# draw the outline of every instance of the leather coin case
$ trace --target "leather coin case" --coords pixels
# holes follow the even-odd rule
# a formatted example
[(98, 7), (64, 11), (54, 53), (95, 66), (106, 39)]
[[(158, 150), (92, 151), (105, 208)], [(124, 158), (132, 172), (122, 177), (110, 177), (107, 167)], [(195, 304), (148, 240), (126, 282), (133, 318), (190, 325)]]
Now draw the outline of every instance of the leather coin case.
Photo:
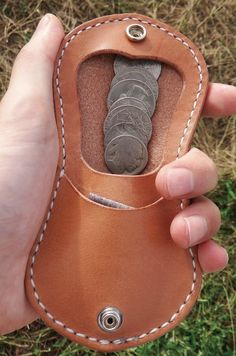
[[(181, 157), (188, 151), (204, 102), (208, 81), (206, 64), (198, 49), (188, 38), (164, 23), (139, 14), (112, 15), (94, 19), (77, 27), (64, 38), (56, 59), (54, 77), (54, 102), (60, 148), (58, 164), (53, 191), (45, 217), (30, 255), (25, 280), (27, 296), (33, 307), (46, 324), (71, 340), (95, 350), (110, 352), (137, 346), (160, 337), (178, 325), (191, 310), (199, 294), (201, 282), (201, 271), (197, 258), (197, 248), (182, 249), (175, 244), (170, 235), (170, 224), (176, 214), (185, 206), (186, 202), (175, 200), (167, 201), (155, 189), (155, 176), (163, 165)], [(152, 118), (153, 132), (148, 148), (149, 160), (145, 169), (139, 176), (111, 174), (104, 163), (103, 123), (107, 113), (107, 97), (114, 74), (113, 62), (117, 54), (133, 59), (157, 60), (162, 63), (162, 72), (158, 81), (159, 89), (158, 103)], [(89, 197), (90, 192), (132, 207), (121, 209), (108, 206), (92, 201)], [(146, 37), (141, 41), (132, 41), (127, 34), (127, 27), (132, 24), (141, 25), (146, 31)]]

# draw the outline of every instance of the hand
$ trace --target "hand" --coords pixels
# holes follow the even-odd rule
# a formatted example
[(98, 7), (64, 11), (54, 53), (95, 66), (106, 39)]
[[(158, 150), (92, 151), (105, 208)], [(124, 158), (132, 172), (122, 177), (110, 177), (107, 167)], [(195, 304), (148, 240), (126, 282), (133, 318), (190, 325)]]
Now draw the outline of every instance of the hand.
[(0, 225), (0, 334), (8, 333), (21, 327), (34, 320), (37, 316), (25, 297), (24, 284), (25, 270), (29, 253), (35, 238), (40, 227), (47, 207), (52, 189), (58, 157), (58, 140), (54, 114), (52, 88), (52, 77), (55, 58), (60, 44), (64, 36), (64, 32), (60, 22), (54, 15), (46, 15), (39, 24), (31, 40), (19, 53), (14, 65), (8, 89), (0, 104)]
[[(53, 106), (52, 85), (52, 78), (54, 62), (60, 43), (64, 36), (62, 25), (54, 15), (46, 15), (39, 24), (35, 33), (30, 41), (20, 52), (15, 62), (8, 90), (0, 104), (0, 197), (0, 287), (0, 334), (4, 334), (17, 329), (34, 320), (37, 316), (27, 300), (24, 291), (24, 276), (29, 253), (42, 221), (49, 199), (53, 184), (58, 157), (58, 143)], [(211, 236), (217, 229), (219, 225), (219, 214), (217, 208), (210, 202), (204, 198), (199, 198), (196, 202), (187, 208), (174, 219), (171, 228), (172, 235), (175, 241), (185, 248), (188, 246), (188, 236), (181, 216), (199, 215), (206, 219), (207, 232), (200, 238), (194, 234), (194, 244), (200, 243), (199, 254), (200, 260), (203, 270), (215, 270), (224, 266), (227, 260), (227, 253), (211, 242), (199, 243)], [(170, 190), (171, 184), (167, 185), (166, 176), (172, 177), (168, 172), (168, 167), (186, 167), (192, 172), (193, 191), (175, 195), (188, 197), (200, 195), (213, 187), (217, 180), (214, 166), (204, 154), (194, 149), (184, 157), (162, 168), (157, 178), (157, 187), (168, 199), (173, 197)], [(211, 85), (205, 108), (211, 113), (226, 114), (236, 111), (233, 99), (236, 95), (236, 88), (223, 85), (224, 93), (218, 98), (219, 85)], [(209, 176), (210, 186), (201, 181), (201, 174), (202, 170)], [(198, 167), (192, 167), (191, 158), (198, 156)], [(199, 219), (195, 218), (190, 220), (189, 227), (198, 223)], [(210, 268), (206, 261), (212, 254), (212, 260)], [(225, 101), (225, 109), (215, 106)], [(184, 181), (188, 182), (185, 173)]]
[[(220, 213), (218, 207), (210, 200), (202, 195), (213, 189), (217, 184), (217, 172), (215, 164), (206, 154), (193, 147), (187, 154), (165, 166), (158, 172), (156, 179), (156, 186), (161, 195), (167, 199), (172, 199), (176, 198), (183, 199), (192, 199), (192, 204), (188, 206), (175, 217), (171, 225), (171, 234), (174, 241), (181, 247), (186, 248), (198, 245), (198, 257), (201, 267), (204, 272), (214, 272), (223, 269), (226, 265), (228, 261), (228, 256), (226, 250), (211, 239), (218, 230), (221, 223)], [(210, 84), (209, 87), (202, 115), (215, 117), (220, 116), (227, 116), (236, 113), (236, 87), (222, 84)]]

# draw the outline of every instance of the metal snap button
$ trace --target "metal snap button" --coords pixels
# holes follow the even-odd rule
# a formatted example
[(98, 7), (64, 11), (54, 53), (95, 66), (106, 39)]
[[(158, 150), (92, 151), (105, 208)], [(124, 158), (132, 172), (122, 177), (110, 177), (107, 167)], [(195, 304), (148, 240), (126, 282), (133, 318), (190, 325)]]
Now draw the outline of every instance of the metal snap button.
[(146, 28), (143, 26), (139, 24), (130, 24), (126, 29), (126, 34), (129, 40), (137, 42), (138, 41), (142, 41), (146, 36)]
[(98, 324), (101, 329), (105, 331), (115, 331), (121, 326), (123, 319), (122, 314), (117, 308), (113, 307), (107, 307), (100, 312), (98, 316)]

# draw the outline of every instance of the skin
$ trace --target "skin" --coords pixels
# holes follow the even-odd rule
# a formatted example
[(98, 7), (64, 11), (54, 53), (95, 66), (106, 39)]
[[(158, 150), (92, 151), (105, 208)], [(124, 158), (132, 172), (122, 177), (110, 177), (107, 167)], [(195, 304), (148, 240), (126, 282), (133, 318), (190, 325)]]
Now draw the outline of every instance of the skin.
[[(30, 42), (21, 50), (16, 59), (12, 72), (9, 87), (0, 104), (0, 215), (0, 301), (0, 334), (5, 334), (20, 328), (37, 318), (36, 314), (26, 299), (24, 288), (24, 278), (26, 265), (29, 253), (42, 221), (49, 199), (53, 184), (58, 158), (58, 141), (54, 115), (52, 89), (52, 77), (54, 62), (60, 43), (65, 35), (60, 21), (53, 15), (47, 14), (40, 22)], [(218, 271), (226, 266), (228, 259), (226, 250), (211, 239), (220, 227), (220, 213), (215, 204), (201, 195), (214, 188), (217, 183), (217, 173), (215, 165), (208, 156), (199, 150), (193, 148), (186, 155), (162, 168), (156, 178), (156, 187), (166, 199), (181, 198), (193, 198), (193, 203), (175, 217), (171, 225), (171, 234), (174, 241), (183, 248), (198, 244), (198, 256), (203, 272), (209, 272)], [(236, 87), (220, 84), (210, 84), (203, 112), (206, 116), (221, 116), (236, 113)], [(183, 184), (175, 185), (177, 176)]]

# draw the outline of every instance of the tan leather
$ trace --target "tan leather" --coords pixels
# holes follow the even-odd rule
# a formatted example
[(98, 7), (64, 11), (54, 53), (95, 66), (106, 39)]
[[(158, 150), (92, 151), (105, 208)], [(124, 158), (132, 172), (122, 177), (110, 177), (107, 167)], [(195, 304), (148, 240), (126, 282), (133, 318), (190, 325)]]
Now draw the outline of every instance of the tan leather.
[[(61, 334), (92, 349), (110, 352), (136, 346), (159, 337), (173, 328), (189, 313), (199, 294), (201, 279), (201, 272), (196, 255), (196, 249), (183, 250), (174, 244), (169, 233), (170, 223), (180, 209), (181, 201), (167, 201), (158, 195), (154, 185), (155, 175), (162, 165), (179, 157), (188, 151), (204, 101), (208, 80), (206, 65), (197, 48), (184, 36), (165, 24), (138, 14), (121, 14), (94, 19), (74, 29), (64, 40), (59, 51), (55, 67), (54, 86), (55, 107), (60, 145), (60, 156), (51, 201), (29, 259), (25, 282), (28, 297), (32, 305), (45, 322)], [(156, 59), (162, 62), (164, 79), (160, 84), (161, 102), (153, 117), (153, 125), (159, 128), (149, 147), (149, 152), (152, 162), (144, 173), (138, 176), (121, 176), (106, 172), (100, 153), (102, 145), (101, 131), (106, 112), (106, 95), (113, 75), (112, 68), (113, 56), (116, 52), (132, 58)], [(97, 317), (100, 311), (107, 306), (117, 307), (123, 314), (123, 323), (117, 331), (105, 332), (97, 325)], [(131, 210), (106, 207), (87, 199), (90, 191), (135, 207)], [(147, 29), (147, 38), (139, 43), (130, 42), (125, 35), (125, 28), (132, 23), (142, 23)], [(98, 115), (89, 116), (90, 108)], [(174, 89), (170, 89), (172, 78)], [(92, 132), (89, 137), (88, 130)], [(87, 79), (90, 72), (91, 78)]]

